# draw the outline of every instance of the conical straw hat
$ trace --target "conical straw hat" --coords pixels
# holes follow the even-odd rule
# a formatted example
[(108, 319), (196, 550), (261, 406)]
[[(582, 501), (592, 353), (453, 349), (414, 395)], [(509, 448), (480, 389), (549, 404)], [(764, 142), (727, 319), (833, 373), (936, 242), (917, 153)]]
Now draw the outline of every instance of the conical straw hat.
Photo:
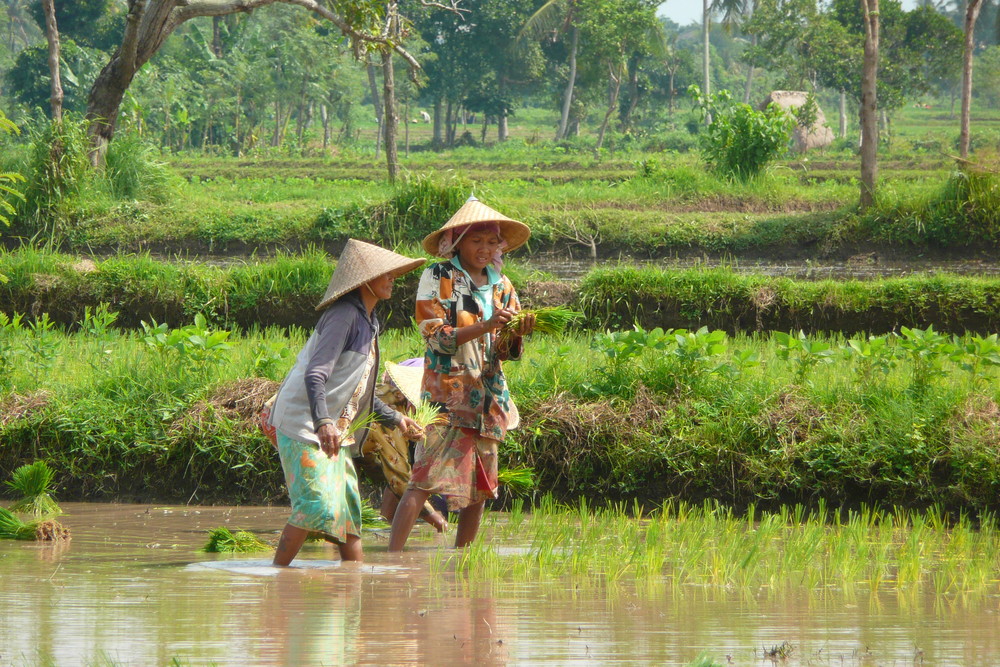
[(417, 366), (405, 366), (397, 363), (387, 362), (385, 366), (386, 371), (391, 381), (412, 406), (416, 406), (420, 403), (422, 388), (422, 379), (424, 370), (423, 365)]
[(375, 245), (349, 238), (340, 257), (322, 300), (316, 307), (316, 310), (323, 310), (341, 296), (380, 276), (390, 273), (402, 275), (420, 266), (426, 260), (407, 257)]
[(530, 230), (527, 225), (503, 215), (472, 196), (441, 228), (426, 236), (422, 243), (423, 248), (431, 255), (440, 256), (438, 247), (441, 234), (448, 230), (462, 227), (472, 224), (484, 222), (494, 222), (499, 225), (503, 239), (507, 242), (506, 253), (523, 245), (528, 239), (530, 235)]

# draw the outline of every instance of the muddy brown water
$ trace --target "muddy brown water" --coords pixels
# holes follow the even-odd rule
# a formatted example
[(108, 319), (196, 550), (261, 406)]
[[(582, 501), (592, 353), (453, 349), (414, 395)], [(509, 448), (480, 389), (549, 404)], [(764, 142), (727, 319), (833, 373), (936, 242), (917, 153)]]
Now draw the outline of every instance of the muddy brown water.
[[(291, 569), (271, 568), (270, 554), (228, 555), (201, 553), (209, 529), (221, 526), (251, 530), (272, 542), (288, 515), (285, 507), (185, 507), (67, 503), (62, 521), (72, 530), (72, 540), (58, 545), (0, 540), (0, 665), (169, 665), (307, 665), (402, 664), (437, 665), (596, 665), (600, 664), (687, 665), (705, 650), (723, 665), (1000, 665), (1000, 600), (994, 597), (969, 600), (891, 593), (876, 595), (803, 591), (764, 597), (692, 587), (675, 590), (644, 581), (640, 586), (626, 581), (612, 589), (568, 580), (465, 583), (443, 564), (453, 552), (428, 527), (419, 528), (404, 555), (387, 554), (385, 537), (365, 533), (366, 562), (340, 565), (327, 545), (309, 542)], [(783, 645), (792, 649), (784, 661), (767, 653)], [(513, 553), (522, 545), (503, 544), (500, 553)], [(492, 539), (486, 526), (480, 539)]]

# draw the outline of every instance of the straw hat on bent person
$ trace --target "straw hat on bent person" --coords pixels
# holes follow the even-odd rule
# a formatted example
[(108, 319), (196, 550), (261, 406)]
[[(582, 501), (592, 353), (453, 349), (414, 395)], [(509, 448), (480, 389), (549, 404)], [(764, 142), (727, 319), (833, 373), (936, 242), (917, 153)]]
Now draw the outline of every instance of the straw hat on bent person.
[(417, 259), (404, 256), (376, 245), (349, 238), (342, 252), (322, 300), (316, 307), (317, 312), (323, 310), (345, 294), (377, 278), (390, 273), (397, 277), (417, 268), (427, 260), (421, 258)]
[(461, 229), (477, 223), (496, 223), (499, 227), (501, 236), (506, 244), (503, 251), (510, 252), (526, 243), (530, 235), (530, 230), (526, 224), (512, 219), (484, 204), (472, 195), (461, 208), (439, 229), (426, 236), (421, 245), (431, 255), (447, 258), (451, 256), (451, 252), (458, 243), (460, 236), (455, 237), (448, 248), (442, 248), (441, 238), (450, 232), (461, 234)]
[[(415, 407), (421, 403), (422, 380), (424, 368), (422, 364), (415, 366), (390, 362), (386, 362), (385, 368), (390, 380), (403, 395), (410, 404)], [(508, 413), (508, 421), (507, 430), (512, 430), (518, 427), (520, 419), (516, 405), (511, 401), (511, 408)]]

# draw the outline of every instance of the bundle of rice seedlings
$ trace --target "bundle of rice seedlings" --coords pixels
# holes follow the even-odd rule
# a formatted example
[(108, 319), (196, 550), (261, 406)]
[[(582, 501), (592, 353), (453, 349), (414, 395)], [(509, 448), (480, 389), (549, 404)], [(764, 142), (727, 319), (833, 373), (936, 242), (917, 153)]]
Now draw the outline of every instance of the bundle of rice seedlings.
[(45, 461), (37, 461), (31, 464), (25, 464), (15, 470), (10, 481), (5, 483), (21, 495), (22, 499), (16, 502), (9, 510), (24, 513), (37, 518), (55, 516), (62, 513), (61, 508), (49, 493), (54, 473)]
[(534, 316), (534, 324), (533, 333), (557, 334), (563, 332), (573, 322), (583, 317), (583, 313), (561, 306), (554, 306), (536, 309), (523, 309), (514, 315), (512, 319), (500, 329), (497, 338), (498, 344), (507, 345), (510, 341), (520, 330), (526, 318)]
[(447, 420), (447, 415), (443, 412), (437, 406), (425, 401), (421, 401), (408, 416), (422, 429), (426, 430), (427, 427), (433, 424), (445, 423)]
[(240, 530), (234, 533), (227, 528), (222, 527), (209, 530), (209, 540), (202, 550), (211, 553), (251, 553), (270, 550), (272, 547), (260, 539), (252, 532)]
[(380, 510), (372, 506), (367, 499), (362, 499), (361, 507), (362, 527), (369, 530), (385, 529), (390, 526), (382, 516)]
[(37, 522), (26, 522), (7, 509), (0, 508), (0, 538), (5, 539), (28, 540), (34, 540), (36, 537)]
[(535, 489), (536, 485), (535, 474), (533, 468), (523, 467), (507, 468), (498, 471), (498, 480), (499, 484), (505, 485), (512, 494), (517, 495), (523, 495), (528, 493)]

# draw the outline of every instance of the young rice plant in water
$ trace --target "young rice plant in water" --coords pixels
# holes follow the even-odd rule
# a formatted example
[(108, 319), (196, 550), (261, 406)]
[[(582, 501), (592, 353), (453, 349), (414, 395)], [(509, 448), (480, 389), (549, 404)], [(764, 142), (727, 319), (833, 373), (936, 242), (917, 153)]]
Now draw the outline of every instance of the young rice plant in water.
[(10, 481), (6, 482), (8, 486), (20, 495), (21, 499), (8, 509), (12, 511), (29, 514), (36, 519), (60, 514), (62, 511), (58, 504), (52, 497), (50, 493), (54, 472), (45, 461), (37, 461), (33, 463), (20, 466), (14, 472)]

